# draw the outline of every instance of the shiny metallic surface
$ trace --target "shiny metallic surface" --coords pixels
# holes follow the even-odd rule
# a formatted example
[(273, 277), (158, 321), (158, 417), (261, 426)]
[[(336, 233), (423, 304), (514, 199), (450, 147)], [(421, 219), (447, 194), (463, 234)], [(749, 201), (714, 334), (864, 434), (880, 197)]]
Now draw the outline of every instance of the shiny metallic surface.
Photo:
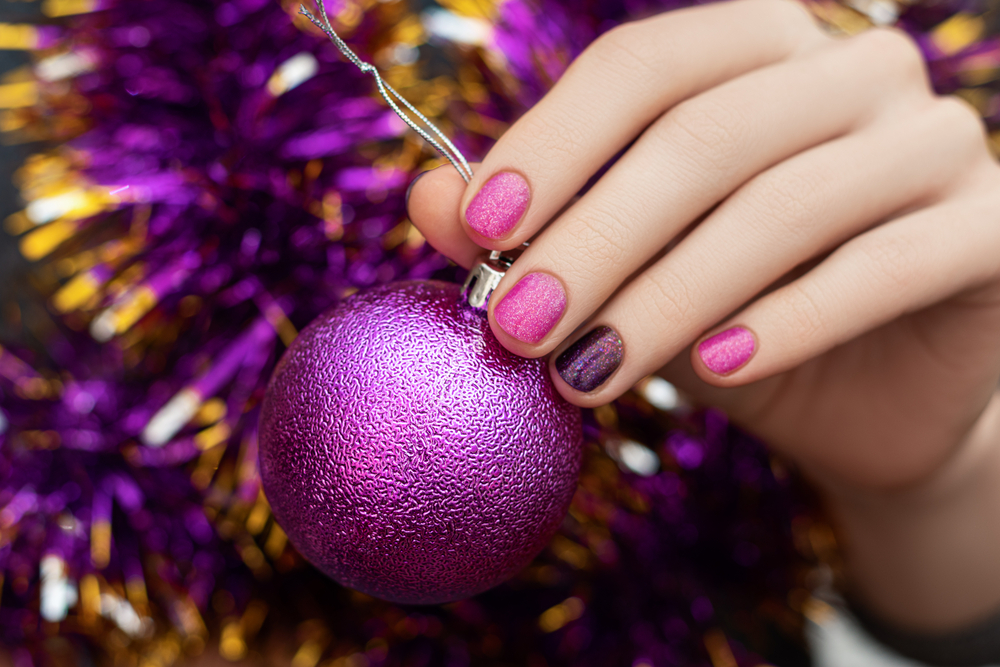
[(478, 261), (470, 270), (462, 289), (462, 293), (466, 299), (468, 304), (474, 308), (487, 310), (489, 299), (495, 289), (499, 284), (505, 274), (506, 268), (499, 269), (486, 261)]
[(552, 386), (544, 360), (519, 358), (501, 347), (482, 312), (461, 303), (459, 285), (438, 282), (406, 282), (377, 288), (352, 296), (305, 329), (279, 363), (264, 400), (260, 425), (260, 464), (265, 492), (277, 519), (299, 551), (317, 567), (345, 585), (381, 598), (403, 603), (437, 603), (463, 598), (494, 586), (518, 572), (542, 549), (562, 520), (575, 489), (581, 457), (581, 411), (563, 400)]
[[(471, 268), (462, 288), (462, 294), (468, 304), (474, 308), (487, 310), (490, 297), (514, 261), (521, 253), (521, 248), (510, 251), (494, 251), (479, 258)], [(529, 244), (525, 243), (522, 248)]]

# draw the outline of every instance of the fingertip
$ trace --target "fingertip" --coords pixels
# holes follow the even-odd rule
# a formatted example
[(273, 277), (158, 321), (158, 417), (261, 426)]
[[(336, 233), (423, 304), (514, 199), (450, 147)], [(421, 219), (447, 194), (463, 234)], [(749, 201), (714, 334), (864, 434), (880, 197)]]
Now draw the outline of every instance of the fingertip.
[(411, 184), (407, 194), (407, 208), (410, 219), (431, 245), (439, 252), (467, 269), (484, 250), (472, 241), (465, 232), (459, 216), (459, 206), (467, 184), (449, 164), (420, 174)]

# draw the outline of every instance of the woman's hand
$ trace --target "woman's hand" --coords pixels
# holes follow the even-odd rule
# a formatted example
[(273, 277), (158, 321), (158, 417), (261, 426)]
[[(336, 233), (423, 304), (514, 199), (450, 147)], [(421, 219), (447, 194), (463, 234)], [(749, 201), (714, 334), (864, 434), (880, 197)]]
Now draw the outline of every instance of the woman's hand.
[[(960, 100), (932, 94), (919, 50), (902, 32), (879, 29), (841, 40), (824, 34), (803, 8), (788, 0), (739, 0), (668, 13), (611, 30), (579, 57), (549, 94), (499, 139), (467, 188), (451, 168), (432, 171), (414, 186), (409, 203), (411, 218), (434, 246), (466, 267), (485, 249), (510, 249), (532, 240), (490, 300), (491, 328), (506, 347), (523, 356), (551, 355), (552, 378), (566, 399), (583, 407), (608, 403), (649, 373), (659, 372), (697, 399), (723, 407), (738, 422), (795, 460), (829, 492), (853, 500), (931, 485), (967, 447), (1000, 379), (1000, 169), (989, 153), (979, 117)], [(908, 614), (913, 605), (875, 599), (877, 606), (916, 624), (951, 624), (994, 603), (989, 598), (975, 608)], [(583, 197), (573, 199), (590, 177), (627, 145), (627, 151)]]

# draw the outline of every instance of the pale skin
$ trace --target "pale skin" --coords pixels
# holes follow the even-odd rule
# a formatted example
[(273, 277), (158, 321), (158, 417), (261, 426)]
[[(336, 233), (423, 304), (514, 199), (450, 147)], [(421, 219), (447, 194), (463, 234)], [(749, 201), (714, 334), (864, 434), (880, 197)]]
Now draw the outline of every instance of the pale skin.
[[(944, 633), (1000, 610), (1000, 172), (976, 113), (959, 100), (933, 94), (918, 48), (901, 32), (880, 28), (849, 38), (829, 37), (799, 5), (787, 0), (737, 0), (660, 15), (607, 32), (579, 57), (547, 96), (507, 131), (476, 169), (468, 187), (450, 167), (431, 172), (415, 184), (409, 202), (410, 217), (434, 247), (467, 268), (485, 248), (507, 250), (532, 240), (490, 300), (491, 327), (505, 347), (528, 358), (549, 355), (554, 384), (567, 400), (584, 408), (606, 404), (652, 373), (659, 373), (702, 403), (715, 405), (797, 464), (819, 487), (840, 527), (853, 593), (884, 619), (918, 631)], [(543, 339), (527, 344), (499, 327), (493, 311), (520, 278), (536, 271), (556, 278), (566, 292), (565, 311)], [(559, 354), (599, 324), (617, 330), (625, 347), (621, 364), (601, 386), (584, 393), (563, 382), (553, 363)], [(464, 212), (482, 185), (501, 171), (519, 174), (531, 188), (527, 210), (502, 238), (483, 236), (470, 227)], [(722, 375), (710, 370), (698, 353), (698, 342), (736, 325), (753, 333), (754, 352), (743, 365)], [(573, 198), (592, 174), (634, 139), (624, 156), (579, 201)]]

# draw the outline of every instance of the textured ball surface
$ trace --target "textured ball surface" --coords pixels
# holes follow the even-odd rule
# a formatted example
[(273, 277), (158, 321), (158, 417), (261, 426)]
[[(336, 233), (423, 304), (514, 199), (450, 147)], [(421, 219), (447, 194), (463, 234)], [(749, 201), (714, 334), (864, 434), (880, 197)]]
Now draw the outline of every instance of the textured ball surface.
[(561, 522), (576, 487), (581, 455), (582, 431), (580, 410), (563, 400), (552, 385), (544, 360), (520, 358), (500, 346), (484, 315), (460, 303), (460, 286), (441, 282), (407, 282), (388, 285), (353, 295), (306, 327), (278, 364), (264, 400), (260, 427), (260, 465), (265, 493), (279, 522), (297, 549), (313, 564), (344, 585), (384, 599), (406, 603), (436, 603), (460, 599), (492, 587), (518, 572), (542, 549)]

